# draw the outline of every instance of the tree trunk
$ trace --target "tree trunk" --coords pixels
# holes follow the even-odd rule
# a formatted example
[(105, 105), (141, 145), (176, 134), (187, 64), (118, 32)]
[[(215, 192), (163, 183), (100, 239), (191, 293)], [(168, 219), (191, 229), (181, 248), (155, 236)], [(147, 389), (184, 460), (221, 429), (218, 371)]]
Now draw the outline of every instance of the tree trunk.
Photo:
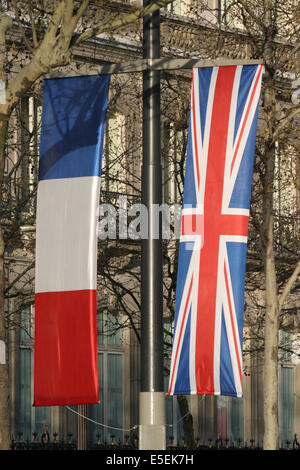
[(273, 249), (273, 239), (272, 235), (273, 225), (273, 217), (270, 217), (269, 228), (269, 236), (265, 250), (264, 258), (265, 266), (266, 309), (265, 324), (264, 366), (264, 437), (263, 444), (265, 450), (277, 450), (279, 443), (278, 416), (278, 344), (279, 324), (278, 305), (276, 283), (275, 265)]
[(9, 380), (6, 344), (7, 335), (6, 334), (5, 314), (4, 305), (4, 253), (5, 247), (1, 222), (2, 183), (4, 171), (4, 152), (8, 120), (2, 120), (0, 123), (0, 201), (0, 398), (0, 450), (8, 450), (10, 447), (10, 441), (11, 437), (10, 432), (9, 405)]
[(8, 369), (8, 365), (5, 352), (6, 334), (4, 308), (4, 243), (2, 229), (0, 226), (0, 345), (1, 353), (4, 349), (4, 355), (0, 354), (1, 359), (0, 366), (0, 398), (1, 396), (0, 405), (0, 450), (8, 450), (10, 446), (10, 432), (9, 409), (9, 388)]
[(265, 171), (263, 205), (263, 215), (264, 219), (261, 236), (262, 246), (262, 255), (264, 264), (265, 286), (265, 325), (264, 336), (265, 340), (264, 349), (264, 436), (263, 445), (266, 450), (278, 450), (279, 435), (278, 428), (278, 344), (279, 322), (277, 288), (273, 233), (273, 194), (275, 167), (275, 144), (273, 140), (276, 116), (276, 93), (274, 79), (274, 71), (273, 67), (274, 53), (273, 47), (274, 25), (272, 21), (272, 0), (267, 0), (265, 17), (266, 31), (266, 42), (264, 56), (266, 66), (265, 75), (264, 100), (264, 113), (266, 125), (265, 132)]
[(263, 204), (263, 215), (264, 219), (261, 236), (262, 256), (264, 264), (265, 286), (265, 291), (264, 360), (264, 433), (263, 445), (265, 450), (278, 450), (279, 437), (278, 422), (278, 344), (279, 322), (277, 288), (273, 233), (273, 194), (275, 167), (275, 144), (273, 140), (276, 118), (276, 92), (274, 80), (274, 38), (276, 34), (276, 23), (272, 13), (273, 9), (273, 0), (265, 0), (265, 41), (264, 51), (265, 73), (264, 99), (265, 137), (265, 170)]

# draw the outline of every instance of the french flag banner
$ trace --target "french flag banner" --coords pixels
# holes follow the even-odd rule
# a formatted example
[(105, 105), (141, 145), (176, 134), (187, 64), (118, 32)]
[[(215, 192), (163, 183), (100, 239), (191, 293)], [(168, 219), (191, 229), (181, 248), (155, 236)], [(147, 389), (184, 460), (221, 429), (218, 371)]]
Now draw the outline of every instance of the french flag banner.
[(35, 315), (34, 388), (34, 406), (98, 403), (97, 323), (96, 316), (97, 236), (96, 232), (103, 144), (110, 75), (50, 79), (45, 80), (44, 87), (37, 201), (36, 236)]
[(229, 66), (193, 69), (190, 116), (178, 265), (173, 343), (168, 394), (196, 394), (242, 396), (242, 351), (244, 296), (249, 210), (259, 103), (263, 65), (243, 66)]

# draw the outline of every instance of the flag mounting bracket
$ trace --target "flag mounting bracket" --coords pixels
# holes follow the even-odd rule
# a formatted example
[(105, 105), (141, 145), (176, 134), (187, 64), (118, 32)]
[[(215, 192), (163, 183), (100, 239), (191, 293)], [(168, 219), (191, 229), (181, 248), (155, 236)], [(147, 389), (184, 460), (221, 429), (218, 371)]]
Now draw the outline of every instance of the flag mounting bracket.
[(258, 65), (263, 63), (261, 60), (251, 59), (246, 60), (242, 59), (232, 59), (228, 58), (216, 59), (182, 59), (165, 57), (163, 58), (140, 59), (133, 62), (110, 64), (104, 64), (104, 65), (91, 68), (87, 71), (58, 71), (47, 74), (44, 78), (63, 78), (76, 76), (89, 75), (114, 74), (130, 73), (143, 72), (149, 70), (154, 70), (158, 71), (167, 70), (174, 70), (221, 66)]

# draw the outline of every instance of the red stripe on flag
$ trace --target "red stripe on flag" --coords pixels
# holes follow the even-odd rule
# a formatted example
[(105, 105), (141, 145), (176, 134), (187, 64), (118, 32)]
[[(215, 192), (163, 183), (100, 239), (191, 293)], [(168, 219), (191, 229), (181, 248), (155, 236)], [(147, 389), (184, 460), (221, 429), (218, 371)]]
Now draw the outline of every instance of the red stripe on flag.
[(96, 290), (79, 290), (77, 291), (39, 293), (35, 294), (35, 351), (34, 374), (34, 406), (58, 405), (92, 403), (97, 403), (99, 399), (97, 343), (96, 298)]

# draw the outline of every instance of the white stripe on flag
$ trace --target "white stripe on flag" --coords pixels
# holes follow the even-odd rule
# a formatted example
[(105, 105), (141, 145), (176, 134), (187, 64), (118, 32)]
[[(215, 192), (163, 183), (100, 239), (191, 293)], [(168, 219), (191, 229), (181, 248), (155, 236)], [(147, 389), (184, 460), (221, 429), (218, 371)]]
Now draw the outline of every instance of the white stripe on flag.
[(96, 228), (97, 224), (97, 209), (99, 202), (100, 177), (96, 176), (88, 177), (40, 180), (38, 187), (36, 242), (36, 293), (90, 289), (96, 289), (96, 268), (97, 258), (96, 254), (97, 242)]

